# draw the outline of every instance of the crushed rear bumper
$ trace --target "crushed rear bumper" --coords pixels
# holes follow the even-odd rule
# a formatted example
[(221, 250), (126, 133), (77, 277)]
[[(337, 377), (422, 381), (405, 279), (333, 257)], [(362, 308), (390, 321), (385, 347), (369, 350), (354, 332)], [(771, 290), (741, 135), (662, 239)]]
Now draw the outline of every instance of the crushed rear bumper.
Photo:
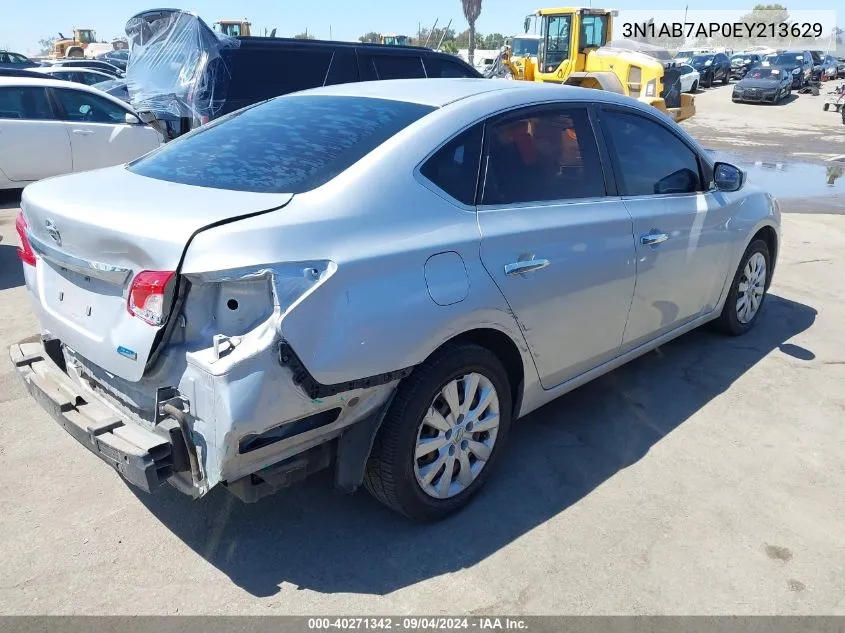
[(101, 459), (113, 467), (130, 483), (148, 492), (165, 482), (174, 472), (174, 456), (178, 462), (179, 447), (174, 447), (173, 438), (153, 432), (121, 416), (75, 384), (51, 357), (39, 337), (11, 345), (10, 358), (30, 393), (70, 435)]

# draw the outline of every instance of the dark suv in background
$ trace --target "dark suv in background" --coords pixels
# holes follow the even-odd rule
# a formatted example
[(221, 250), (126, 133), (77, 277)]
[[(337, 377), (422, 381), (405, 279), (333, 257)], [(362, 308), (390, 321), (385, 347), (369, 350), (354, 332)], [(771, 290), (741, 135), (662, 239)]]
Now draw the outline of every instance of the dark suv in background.
[(731, 63), (728, 57), (723, 53), (712, 53), (708, 54), (695, 55), (688, 63), (700, 73), (700, 85), (708, 88), (713, 86), (715, 82), (721, 81), (725, 84), (730, 83)]
[[(177, 117), (181, 122), (177, 133), (161, 131), (171, 138), (216, 118), (270, 98), (320, 86), (375, 80), (415, 78), (481, 78), (481, 74), (458, 57), (433, 51), (427, 48), (268, 37), (227, 37), (218, 35), (198, 16), (175, 9), (144, 11), (127, 21), (126, 32), (130, 42), (132, 62), (128, 67), (126, 78), (130, 101), (145, 122), (152, 124)], [(181, 67), (181, 73), (173, 73), (174, 64)]]

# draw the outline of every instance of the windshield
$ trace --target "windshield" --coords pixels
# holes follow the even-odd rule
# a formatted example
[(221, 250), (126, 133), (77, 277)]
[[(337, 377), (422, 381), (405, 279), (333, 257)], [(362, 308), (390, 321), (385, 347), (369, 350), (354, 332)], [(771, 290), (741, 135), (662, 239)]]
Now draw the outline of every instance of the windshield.
[(780, 77), (782, 73), (780, 70), (771, 68), (754, 68), (746, 74), (746, 78), (753, 79), (776, 79)]
[(693, 57), (693, 52), (691, 51), (678, 51), (676, 54), (675, 58), (689, 58)]
[(520, 57), (528, 57), (537, 55), (539, 46), (539, 39), (533, 38), (514, 38), (512, 42), (512, 55)]
[(800, 64), (803, 60), (803, 55), (787, 54), (783, 54), (766, 57), (766, 61), (773, 65), (783, 65), (783, 66)]
[(750, 57), (741, 55), (736, 55), (731, 58), (732, 63), (744, 64), (749, 63), (752, 61)]
[(240, 110), (203, 127), (130, 164), (126, 169), (137, 174), (171, 182), (222, 189), (268, 193), (303, 193), (325, 184), (398, 132), (435, 109), (430, 106), (400, 101), (344, 96), (288, 96), (274, 99)]
[(699, 55), (692, 58), (692, 64), (703, 64), (709, 61), (713, 62), (714, 56), (712, 55)]

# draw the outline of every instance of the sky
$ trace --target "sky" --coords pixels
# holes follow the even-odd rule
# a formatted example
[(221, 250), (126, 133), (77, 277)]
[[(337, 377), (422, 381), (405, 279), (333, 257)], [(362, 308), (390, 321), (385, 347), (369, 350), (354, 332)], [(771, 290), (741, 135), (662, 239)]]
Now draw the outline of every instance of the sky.
[[(171, 6), (194, 11), (210, 24), (221, 18), (249, 19), (256, 34), (276, 27), (278, 36), (291, 36), (306, 30), (319, 38), (353, 40), (370, 31), (414, 35), (420, 25), (431, 26), (437, 18), (440, 27), (452, 20), (452, 28), (459, 32), (467, 28), (459, 0), (425, 0), (421, 2), (378, 0), (314, 0), (308, 1), (274, 0), (250, 0), (243, 2), (228, 0), (208, 0), (192, 4), (143, 0), (0, 0), (3, 17), (0, 27), (0, 47), (23, 53), (38, 53), (38, 39), (56, 36), (60, 31), (67, 36), (74, 26), (95, 29), (100, 40), (121, 36), (127, 18), (142, 10), (163, 6)], [(522, 31), (523, 18), (541, 6), (557, 6), (570, 4), (563, 0), (545, 3), (541, 0), (483, 0), (481, 15), (476, 28), (483, 34), (498, 32), (508, 36)], [(659, 11), (683, 9), (683, 0), (650, 0), (647, 4), (637, 0), (620, 0), (609, 7), (624, 10), (650, 10)], [(689, 10), (738, 9), (737, 2), (729, 0), (690, 0)], [(833, 10), (842, 0), (814, 0), (811, 8)], [(780, 0), (789, 8), (791, 2)], [(840, 25), (845, 18), (839, 16)]]

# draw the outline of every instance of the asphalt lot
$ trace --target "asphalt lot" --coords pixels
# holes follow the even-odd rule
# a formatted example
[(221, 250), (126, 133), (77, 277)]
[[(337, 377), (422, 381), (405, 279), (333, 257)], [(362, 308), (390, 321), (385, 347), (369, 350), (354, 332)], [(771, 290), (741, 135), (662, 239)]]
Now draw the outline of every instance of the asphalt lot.
[[(817, 195), (802, 197), (802, 212), (784, 215), (782, 252), (761, 324), (746, 337), (730, 339), (702, 328), (529, 415), (517, 425), (500, 471), (470, 509), (433, 527), (416, 525), (394, 515), (362, 492), (349, 496), (337, 495), (324, 475), (249, 507), (220, 490), (195, 503), (167, 488), (152, 496), (136, 491), (73, 440), (30, 399), (7, 358), (8, 345), (37, 331), (15, 252), (15, 197), (0, 203), (0, 418), (5, 427), (0, 440), (0, 612), (7, 614), (459, 614), (845, 614), (845, 460), (845, 340), (841, 337), (845, 313), (845, 200), (820, 181)], [(715, 148), (737, 150), (736, 138), (753, 137), (736, 112), (753, 117), (807, 120), (807, 134), (780, 136), (759, 151), (778, 160), (806, 160), (824, 170), (821, 160), (843, 146), (845, 127), (821, 108), (822, 99), (800, 96), (787, 106), (741, 106), (734, 110), (725, 87), (699, 94), (699, 116), (685, 125)], [(755, 160), (757, 146), (741, 147), (747, 160)], [(824, 146), (810, 157), (802, 152), (823, 141)]]

